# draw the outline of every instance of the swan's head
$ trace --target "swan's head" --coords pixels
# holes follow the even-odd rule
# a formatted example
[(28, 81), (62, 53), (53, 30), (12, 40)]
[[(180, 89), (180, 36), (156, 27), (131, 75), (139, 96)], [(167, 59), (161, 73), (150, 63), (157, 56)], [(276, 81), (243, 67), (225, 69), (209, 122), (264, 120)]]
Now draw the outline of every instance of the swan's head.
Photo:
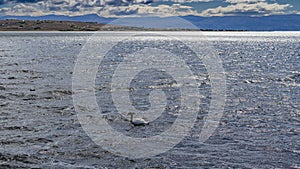
[(136, 113), (130, 112), (127, 114), (130, 116), (130, 120), (132, 123), (133, 119), (133, 115)]
[(130, 112), (126, 115), (132, 116), (136, 113)]

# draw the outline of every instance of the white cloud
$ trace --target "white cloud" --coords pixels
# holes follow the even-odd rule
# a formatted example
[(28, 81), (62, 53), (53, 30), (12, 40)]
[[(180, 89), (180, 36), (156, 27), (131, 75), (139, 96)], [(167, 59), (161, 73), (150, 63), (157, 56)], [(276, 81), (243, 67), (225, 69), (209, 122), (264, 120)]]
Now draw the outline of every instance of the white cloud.
[[(215, 0), (162, 0), (164, 1), (168, 1), (178, 3), (183, 3), (198, 2), (210, 2)], [(160, 0), (156, 0), (158, 1)]]
[(152, 6), (145, 4), (135, 4), (124, 6), (125, 5), (117, 6), (112, 5), (104, 6), (92, 6), (89, 4), (84, 3), (82, 4), (77, 1), (61, 0), (53, 0), (50, 2), (42, 2), (30, 4), (26, 4), (20, 3), (10, 8), (4, 10), (4, 9), (0, 10), (0, 13), (7, 15), (29, 15), (34, 16), (51, 14), (62, 15), (68, 15), (73, 16), (78, 15), (91, 14), (91, 13), (106, 17), (118, 17), (131, 16), (129, 17), (138, 16), (162, 16), (160, 17), (174, 16), (195, 15), (199, 15), (199, 13), (189, 6), (185, 6), (180, 4), (166, 5)]
[(288, 4), (279, 4), (275, 3), (271, 4), (263, 2), (259, 2), (257, 3), (239, 3), (231, 5), (224, 7), (218, 6), (220, 7), (204, 10), (201, 14), (201, 15), (206, 16), (219, 16), (232, 15), (244, 13), (254, 13), (263, 15), (276, 14), (282, 13), (282, 11), (291, 6)]
[(20, 3), (15, 5), (10, 8), (2, 8), (2, 10), (0, 12), (5, 14), (8, 15), (22, 15), (26, 14), (35, 15), (43, 15), (44, 13), (44, 11), (38, 8), (40, 8), (40, 3), (38, 3), (31, 5), (26, 5), (22, 3)]
[(172, 5), (164, 5), (152, 6), (151, 2), (159, 0), (49, 0), (47, 1), (40, 1), (36, 3), (17, 3), (10, 7), (0, 8), (0, 14), (5, 15), (30, 15), (34, 16), (52, 14), (76, 16), (74, 15), (96, 14), (107, 17), (139, 16), (143, 15), (164, 17), (169, 16), (183, 16), (187, 15), (204, 16), (217, 16), (234, 15), (246, 13), (250, 13), (254, 15), (266, 15), (283, 13), (282, 12), (291, 5), (287, 4), (267, 3), (266, 0), (223, 0), (230, 3), (230, 5), (224, 7), (220, 6), (215, 8), (207, 9), (201, 12), (196, 11), (193, 7), (181, 4), (184, 2), (200, 2), (217, 1), (215, 0), (160, 0), (163, 1), (173, 1)]
[(164, 5), (160, 5), (155, 7), (146, 5), (136, 5), (126, 6), (110, 7), (104, 8), (98, 13), (102, 16), (118, 17), (123, 16), (145, 16), (143, 15), (152, 16), (160, 16), (164, 17), (171, 16), (195, 15), (199, 15), (199, 13), (198, 13), (191, 8), (193, 7), (187, 6), (183, 6), (179, 4), (173, 4), (172, 6)]
[(267, 0), (226, 0), (226, 2), (233, 3), (253, 3), (264, 2)]

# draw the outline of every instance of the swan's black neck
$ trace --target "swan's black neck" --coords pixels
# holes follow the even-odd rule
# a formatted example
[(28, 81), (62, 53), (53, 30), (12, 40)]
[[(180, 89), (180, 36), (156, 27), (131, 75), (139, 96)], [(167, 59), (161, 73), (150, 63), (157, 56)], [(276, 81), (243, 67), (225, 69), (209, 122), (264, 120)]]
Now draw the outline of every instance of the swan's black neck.
[(132, 124), (133, 120), (133, 114), (130, 114), (131, 118), (130, 116), (130, 121)]

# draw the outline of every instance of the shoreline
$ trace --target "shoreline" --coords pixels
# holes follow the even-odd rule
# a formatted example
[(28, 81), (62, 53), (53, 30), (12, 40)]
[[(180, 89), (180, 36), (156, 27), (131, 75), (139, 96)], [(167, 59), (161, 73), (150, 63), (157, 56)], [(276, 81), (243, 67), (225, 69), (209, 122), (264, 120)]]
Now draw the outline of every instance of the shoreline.
[(0, 32), (32, 32), (36, 33), (40, 32), (44, 33), (45, 32), (69, 32), (84, 33), (107, 32), (215, 32), (228, 33), (232, 32), (236, 33), (255, 32), (300, 32), (300, 31), (270, 30), (257, 30), (253, 31), (249, 30), (229, 30), (231, 29), (226, 30), (200, 29), (196, 29), (164, 28), (152, 28), (136, 27), (122, 26), (112, 25), (94, 22), (88, 22), (66, 21), (40, 20), (23, 20), (7, 19), (5, 20), (0, 20)]
[(138, 27), (122, 26), (112, 25), (94, 22), (64, 21), (42, 20), (23, 20), (9, 19), (4, 20), (0, 20), (0, 31), (32, 31), (36, 32), (43, 31), (47, 31), (70, 32), (74, 31), (79, 32), (84, 32), (88, 31), (89, 32), (106, 31), (110, 32), (111, 31), (163, 31), (161, 32), (168, 31), (182, 31), (199, 32), (197, 31), (204, 32), (210, 31), (217, 32), (245, 32), (248, 30), (229, 30), (223, 29), (225, 30), (202, 29), (193, 29), (171, 28), (150, 28)]

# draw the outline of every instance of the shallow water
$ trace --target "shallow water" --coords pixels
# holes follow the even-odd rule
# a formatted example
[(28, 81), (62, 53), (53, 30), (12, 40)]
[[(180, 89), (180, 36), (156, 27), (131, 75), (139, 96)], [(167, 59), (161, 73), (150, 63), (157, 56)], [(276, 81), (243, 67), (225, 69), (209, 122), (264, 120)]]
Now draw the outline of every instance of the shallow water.
[[(300, 77), (300, 32), (244, 32), (240, 33), (232, 32), (204, 32), (205, 37), (195, 32), (169, 32), (168, 35), (176, 34), (192, 45), (206, 46), (203, 41), (209, 42), (213, 46), (213, 50), (222, 60), (226, 76), (226, 103), (220, 125), (211, 137), (205, 143), (200, 143), (195, 135), (202, 130), (204, 116), (208, 113), (209, 94), (210, 84), (205, 69), (201, 70), (200, 80), (201, 84), (200, 89), (203, 95), (201, 112), (191, 132), (177, 145), (169, 151), (153, 157), (138, 159), (131, 159), (112, 154), (93, 142), (83, 130), (75, 112), (72, 100), (72, 75), (77, 56), (92, 33), (76, 33), (43, 32), (39, 33), (9, 32), (0, 32), (0, 120), (0, 168), (131, 168), (300, 168)], [(116, 119), (112, 116), (109, 123), (113, 128), (132, 137), (150, 137), (159, 133), (171, 126), (175, 119), (166, 111), (161, 118), (157, 119), (155, 124), (140, 128), (131, 127), (128, 122)], [(106, 107), (104, 113), (116, 111), (106, 99), (105, 92), (97, 92), (97, 100), (100, 106)], [(104, 32), (99, 35), (99, 44), (107, 43), (102, 41), (100, 37), (119, 37), (134, 33), (126, 32)], [(135, 100), (140, 110), (150, 105), (143, 101)], [(96, 82), (100, 90), (104, 88), (102, 81), (97, 78)], [(193, 63), (198, 65), (203, 67), (202, 63)], [(174, 98), (174, 105), (178, 104)], [(177, 95), (174, 89), (173, 94)]]

